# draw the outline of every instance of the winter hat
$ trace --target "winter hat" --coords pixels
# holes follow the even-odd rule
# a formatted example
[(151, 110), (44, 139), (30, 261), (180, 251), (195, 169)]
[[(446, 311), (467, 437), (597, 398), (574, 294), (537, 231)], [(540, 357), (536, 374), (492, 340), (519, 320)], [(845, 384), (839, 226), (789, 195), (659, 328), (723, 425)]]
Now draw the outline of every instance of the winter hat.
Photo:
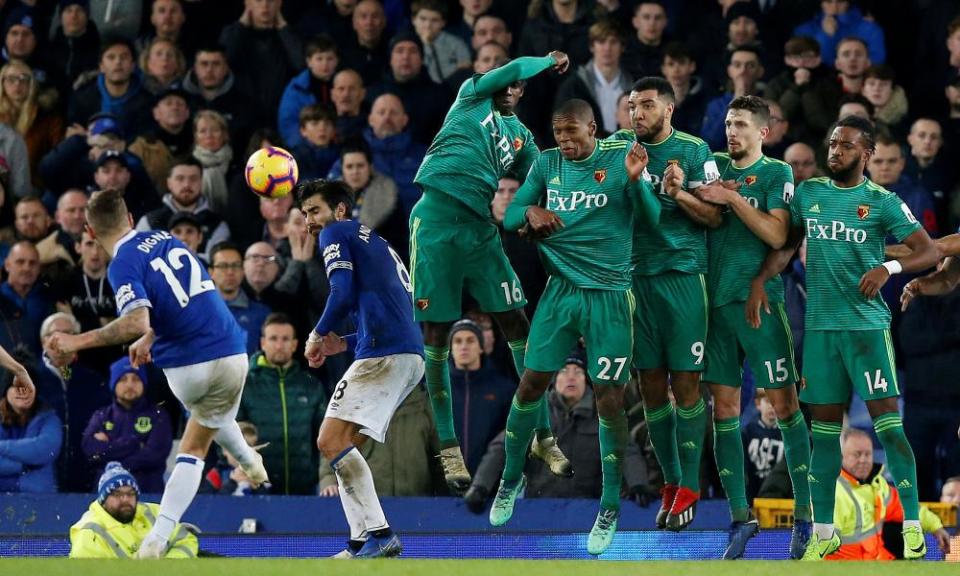
[(122, 165), (125, 168), (129, 169), (129, 162), (124, 153), (116, 150), (105, 150), (100, 156), (95, 163), (95, 167), (98, 169), (104, 166), (108, 162), (112, 160), (116, 161)]
[(107, 113), (98, 113), (90, 118), (88, 122), (88, 131), (90, 136), (94, 136), (104, 134), (112, 134), (122, 138), (123, 132), (118, 120), (114, 115)]
[(59, 7), (61, 11), (73, 5), (78, 5), (82, 8), (89, 14), (89, 0), (59, 0)]
[(402, 42), (411, 42), (415, 44), (420, 52), (421, 56), (424, 54), (424, 49), (422, 41), (416, 33), (408, 30), (409, 31), (402, 31), (394, 35), (390, 40), (388, 53), (392, 53), (396, 45)]
[(124, 468), (120, 462), (112, 461), (107, 464), (105, 469), (98, 482), (98, 502), (102, 505), (108, 496), (115, 490), (124, 486), (129, 486), (133, 487), (138, 497), (140, 496), (140, 490), (135, 478)]
[(475, 322), (469, 319), (464, 318), (454, 323), (451, 328), (449, 335), (449, 340), (451, 341), (456, 333), (465, 330), (474, 333), (482, 348), (484, 340), (483, 337), (482, 328)]
[(28, 6), (20, 4), (12, 9), (4, 21), (3, 28), (3, 39), (5, 40), (7, 35), (12, 27), (18, 25), (25, 26), (35, 33), (34, 26), (33, 9)]
[(117, 383), (126, 373), (134, 373), (142, 380), (145, 389), (147, 384), (147, 378), (146, 369), (142, 366), (139, 368), (133, 368), (128, 357), (124, 357), (110, 365), (110, 377), (109, 386), (112, 393), (115, 389)]
[(574, 350), (564, 361), (564, 366), (572, 364), (577, 366), (586, 371), (586, 364), (584, 358), (582, 354), (579, 350)]
[(728, 24), (739, 18), (744, 16), (750, 19), (755, 23), (759, 25), (761, 21), (761, 14), (758, 8), (751, 3), (747, 2), (737, 2), (731, 6), (728, 10), (724, 21)]

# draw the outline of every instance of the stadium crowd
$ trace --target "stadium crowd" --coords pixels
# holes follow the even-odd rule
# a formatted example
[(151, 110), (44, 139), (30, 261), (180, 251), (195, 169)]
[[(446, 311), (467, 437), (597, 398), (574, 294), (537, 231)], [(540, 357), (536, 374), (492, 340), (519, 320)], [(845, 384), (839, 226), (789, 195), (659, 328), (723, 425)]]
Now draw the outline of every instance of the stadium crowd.
[[(115, 293), (105, 278), (108, 256), (84, 228), (84, 207), (93, 189), (121, 189), (138, 229), (167, 229), (205, 261), (219, 292), (247, 334), (251, 366), (239, 416), (252, 443), (269, 443), (262, 451), (275, 494), (337, 494), (337, 484), (313, 442), (328, 399), (349, 361), (332, 357), (319, 371), (302, 364), (302, 344), (322, 311), (328, 288), (322, 260), (291, 197), (264, 200), (246, 189), (242, 170), (248, 154), (267, 144), (292, 151), (303, 179), (340, 178), (356, 192), (355, 218), (381, 234), (407, 261), (409, 213), (421, 194), (413, 179), (462, 82), (511, 58), (563, 50), (572, 60), (568, 75), (543, 74), (528, 82), (517, 115), (532, 130), (541, 149), (553, 146), (549, 115), (555, 103), (578, 97), (590, 102), (602, 135), (631, 127), (625, 98), (635, 79), (663, 75), (677, 94), (674, 128), (702, 137), (713, 151), (725, 151), (724, 117), (733, 97), (762, 95), (772, 111), (763, 153), (791, 164), (796, 183), (823, 173), (826, 129), (841, 116), (860, 115), (875, 122), (882, 134), (868, 168), (871, 180), (898, 194), (933, 237), (950, 234), (960, 222), (960, 169), (955, 159), (960, 143), (960, 8), (948, 0), (459, 0), (152, 0), (6, 0), (0, 10), (0, 258), (4, 259), (0, 299), (0, 344), (26, 364), (37, 382), (37, 397), (24, 397), (8, 383), (0, 403), (0, 491), (90, 492), (109, 461), (121, 462), (144, 492), (161, 492), (169, 453), (185, 419), (158, 368), (132, 368), (120, 348), (83, 352), (67, 366), (54, 366), (44, 351), (49, 334), (93, 329), (115, 316)], [(916, 454), (920, 500), (960, 499), (959, 390), (954, 379), (960, 355), (960, 295), (918, 299), (901, 315), (898, 296), (910, 275), (899, 275), (883, 289), (894, 315), (893, 336), (902, 379), (904, 427)], [(503, 431), (517, 379), (507, 344), (494, 330), (491, 317), (471, 308), (449, 333), (455, 424), (473, 484), (465, 497), (472, 510), (482, 511), (503, 465)], [(557, 444), (577, 462), (575, 479), (553, 478), (539, 462), (529, 462), (527, 496), (597, 497), (600, 492), (597, 411), (581, 353), (573, 350), (548, 397)], [(436, 460), (437, 434), (425, 390), (416, 390), (398, 411), (385, 444), (364, 447), (380, 495), (439, 495), (448, 493)], [(784, 482), (782, 442), (767, 398), (744, 394), (743, 442), (748, 464), (750, 498), (765, 492), (765, 480)], [(628, 392), (631, 438), (625, 466), (625, 493), (644, 506), (662, 483), (647, 435), (636, 382)], [(503, 245), (524, 287), (531, 317), (547, 279), (534, 245), (501, 229)], [(799, 365), (805, 299), (803, 250), (783, 275)], [(252, 492), (226, 454), (210, 454), (203, 491), (240, 495)], [(505, 177), (491, 206), (499, 224), (520, 183)], [(703, 497), (723, 496), (709, 449), (702, 465)], [(861, 403), (849, 411), (849, 425), (870, 431), (872, 426)]]

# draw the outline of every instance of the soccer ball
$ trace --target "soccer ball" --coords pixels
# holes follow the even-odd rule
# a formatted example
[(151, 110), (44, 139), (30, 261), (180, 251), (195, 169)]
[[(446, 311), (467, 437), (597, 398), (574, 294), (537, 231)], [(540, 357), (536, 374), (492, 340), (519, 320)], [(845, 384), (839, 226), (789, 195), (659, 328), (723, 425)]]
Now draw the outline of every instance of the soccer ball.
[(288, 195), (294, 188), (298, 180), (299, 171), (296, 161), (288, 151), (278, 147), (269, 146), (258, 150), (249, 157), (245, 169), (245, 178), (247, 186), (256, 194), (263, 197), (276, 199)]

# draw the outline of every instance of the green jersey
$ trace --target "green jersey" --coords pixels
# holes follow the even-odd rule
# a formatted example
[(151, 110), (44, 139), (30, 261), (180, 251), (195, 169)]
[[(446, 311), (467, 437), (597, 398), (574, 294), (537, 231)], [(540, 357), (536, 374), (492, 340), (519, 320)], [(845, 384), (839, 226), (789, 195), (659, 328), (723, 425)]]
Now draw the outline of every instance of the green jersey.
[(563, 228), (537, 243), (549, 274), (558, 276), (582, 289), (625, 290), (631, 287), (631, 239), (634, 223), (634, 207), (643, 214), (648, 222), (655, 222), (659, 206), (654, 197), (652, 186), (644, 180), (630, 183), (624, 164), (632, 144), (627, 142), (598, 140), (593, 153), (585, 160), (573, 161), (564, 159), (558, 147), (544, 151), (536, 162), (506, 212), (503, 226), (509, 230), (517, 230), (525, 224), (527, 207), (540, 204), (557, 214), (564, 224)]
[[(711, 307), (717, 308), (728, 303), (746, 301), (749, 295), (751, 279), (757, 274), (769, 250), (769, 246), (753, 233), (734, 212), (726, 213), (720, 227), (708, 231), (709, 273), (707, 277)], [(791, 166), (779, 160), (762, 156), (749, 167), (737, 168), (727, 153), (714, 153), (721, 180), (734, 180), (741, 184), (739, 192), (752, 206), (765, 213), (777, 209), (789, 211), (789, 205), (794, 193), (793, 176)], [(778, 275), (765, 284), (770, 302), (784, 302), (783, 280)]]
[(414, 180), (428, 193), (441, 193), (459, 201), (480, 218), (487, 220), (491, 218), (490, 206), (501, 178), (510, 175), (523, 179), (539, 152), (531, 133), (516, 116), (503, 116), (493, 108), (493, 94), (518, 80), (532, 76), (550, 67), (555, 61), (550, 57), (538, 58), (519, 58), (504, 66), (482, 75), (476, 75), (461, 84), (456, 100), (448, 112), (439, 132), (432, 142)]
[[(706, 229), (693, 221), (663, 189), (661, 179), (670, 163), (677, 162), (685, 175), (684, 189), (691, 190), (717, 179), (719, 175), (715, 162), (707, 145), (703, 140), (683, 132), (672, 130), (670, 135), (663, 141), (653, 144), (642, 142), (650, 158), (644, 177), (653, 185), (662, 206), (659, 227), (635, 226), (633, 241), (633, 252), (634, 274), (650, 276), (673, 270), (688, 273), (707, 273)], [(609, 139), (635, 141), (636, 137), (632, 130), (620, 130)]]
[(891, 314), (882, 297), (878, 296), (868, 300), (858, 289), (862, 274), (884, 262), (885, 237), (890, 234), (900, 241), (921, 228), (914, 216), (897, 195), (866, 179), (855, 187), (839, 188), (827, 177), (808, 179), (801, 183), (791, 204), (792, 226), (802, 227), (807, 238), (806, 283), (808, 297), (805, 330), (872, 330), (889, 328)]

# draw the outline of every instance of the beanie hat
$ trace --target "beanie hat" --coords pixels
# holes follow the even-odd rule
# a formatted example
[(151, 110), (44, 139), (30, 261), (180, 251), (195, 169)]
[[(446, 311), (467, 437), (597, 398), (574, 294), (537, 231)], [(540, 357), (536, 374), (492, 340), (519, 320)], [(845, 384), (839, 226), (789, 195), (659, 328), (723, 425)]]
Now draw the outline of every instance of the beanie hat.
[(98, 502), (102, 505), (108, 496), (115, 490), (124, 486), (132, 486), (139, 498), (140, 490), (135, 478), (124, 468), (120, 462), (112, 461), (107, 464), (105, 469), (98, 482)]
[(10, 11), (3, 23), (3, 38), (5, 39), (11, 28), (18, 25), (25, 26), (34, 32), (34, 24), (33, 9), (25, 5), (19, 4)]
[(416, 45), (421, 55), (424, 55), (424, 49), (422, 41), (416, 33), (412, 31), (403, 31), (396, 34), (390, 39), (388, 53), (392, 53), (396, 45), (402, 42), (411, 42)]
[(586, 364), (584, 358), (582, 354), (579, 350), (574, 350), (564, 361), (564, 366), (572, 364), (578, 366), (586, 372)]
[(128, 357), (124, 357), (110, 365), (110, 376), (109, 385), (111, 392), (114, 392), (117, 383), (126, 373), (134, 373), (142, 380), (145, 389), (147, 384), (147, 376), (145, 367), (134, 368), (130, 362)]
[(61, 11), (73, 5), (78, 5), (82, 8), (89, 13), (89, 0), (59, 0), (59, 6)]
[(483, 337), (482, 328), (474, 321), (465, 318), (454, 323), (451, 328), (449, 335), (449, 340), (452, 341), (454, 335), (458, 332), (466, 330), (474, 333), (482, 348), (484, 340)]

